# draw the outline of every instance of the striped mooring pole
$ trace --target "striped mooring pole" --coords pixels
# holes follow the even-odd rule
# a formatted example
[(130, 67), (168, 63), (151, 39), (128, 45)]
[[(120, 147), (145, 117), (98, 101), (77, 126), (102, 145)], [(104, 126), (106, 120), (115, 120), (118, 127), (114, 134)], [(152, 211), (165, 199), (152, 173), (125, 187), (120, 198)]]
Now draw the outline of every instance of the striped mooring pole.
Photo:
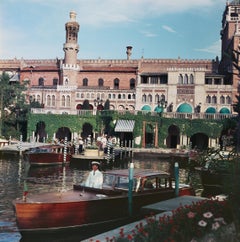
[(67, 137), (65, 137), (64, 142), (64, 149), (63, 153), (64, 151), (63, 160), (64, 165), (66, 163), (67, 151)]

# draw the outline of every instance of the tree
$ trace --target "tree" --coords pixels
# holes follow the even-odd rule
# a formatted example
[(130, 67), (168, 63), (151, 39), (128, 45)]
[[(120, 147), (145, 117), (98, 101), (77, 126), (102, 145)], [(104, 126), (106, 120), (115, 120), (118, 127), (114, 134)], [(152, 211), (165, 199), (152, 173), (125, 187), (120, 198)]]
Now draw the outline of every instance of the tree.
[(0, 93), (1, 97), (0, 101), (1, 109), (1, 123), (0, 130), (1, 136), (8, 138), (10, 137), (19, 138), (20, 134), (22, 134), (26, 137), (27, 114), (29, 113), (30, 105), (26, 103), (26, 95), (25, 97), (26, 86), (24, 83), (22, 84), (18, 81), (11, 82), (8, 74), (5, 71), (0, 77)]

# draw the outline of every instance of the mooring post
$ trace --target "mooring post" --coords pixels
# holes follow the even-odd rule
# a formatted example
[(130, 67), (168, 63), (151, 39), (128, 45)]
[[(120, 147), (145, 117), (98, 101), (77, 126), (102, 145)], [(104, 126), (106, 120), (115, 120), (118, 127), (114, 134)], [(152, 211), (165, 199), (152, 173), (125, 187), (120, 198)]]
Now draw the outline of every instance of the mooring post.
[(133, 182), (134, 168), (134, 164), (135, 163), (131, 162), (129, 168), (129, 181), (128, 196), (128, 202), (129, 212), (129, 216), (132, 216), (132, 198)]
[(175, 196), (177, 197), (179, 194), (179, 166), (178, 162), (175, 162), (174, 167), (175, 184)]

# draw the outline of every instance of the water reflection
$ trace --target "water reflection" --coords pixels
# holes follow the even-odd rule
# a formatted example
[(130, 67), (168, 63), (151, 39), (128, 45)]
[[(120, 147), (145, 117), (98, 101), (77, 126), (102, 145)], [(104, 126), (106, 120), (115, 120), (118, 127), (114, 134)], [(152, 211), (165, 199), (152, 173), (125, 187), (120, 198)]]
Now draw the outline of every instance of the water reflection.
[[(74, 184), (81, 183), (89, 172), (85, 170), (82, 170), (78, 167), (72, 165), (70, 166), (33, 167), (29, 167), (27, 163), (23, 160), (13, 157), (9, 159), (1, 159), (0, 162), (0, 232), (0, 241), (7, 242), (9, 241), (14, 242), (18, 242), (21, 238), (16, 225), (13, 209), (11, 202), (18, 197), (22, 197), (23, 191), (23, 182), (26, 178), (28, 187), (29, 193), (39, 193), (49, 191), (63, 191), (66, 189), (71, 189)], [(151, 157), (151, 159), (133, 159), (135, 168), (156, 169), (172, 172), (172, 167), (175, 161), (156, 158), (155, 159)], [(180, 182), (185, 183), (188, 177), (188, 173), (186, 169), (180, 165)], [(201, 191), (201, 186), (196, 174), (194, 174), (190, 177), (196, 189)], [(114, 164), (114, 168), (128, 168), (128, 161), (118, 161)]]

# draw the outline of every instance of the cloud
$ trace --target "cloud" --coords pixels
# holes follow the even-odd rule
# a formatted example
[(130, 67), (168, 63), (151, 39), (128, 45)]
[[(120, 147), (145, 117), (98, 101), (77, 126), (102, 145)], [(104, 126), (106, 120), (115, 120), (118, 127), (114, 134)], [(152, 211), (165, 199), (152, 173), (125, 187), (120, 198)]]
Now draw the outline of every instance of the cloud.
[(218, 40), (211, 45), (205, 48), (197, 49), (194, 50), (196, 51), (210, 53), (215, 55), (216, 56), (220, 56), (221, 54), (221, 40)]
[(165, 25), (163, 25), (162, 28), (167, 31), (171, 33), (176, 33), (176, 31), (169, 26)]
[(146, 37), (155, 37), (158, 35), (156, 34), (155, 34), (149, 31), (140, 31), (140, 33), (141, 33)]

